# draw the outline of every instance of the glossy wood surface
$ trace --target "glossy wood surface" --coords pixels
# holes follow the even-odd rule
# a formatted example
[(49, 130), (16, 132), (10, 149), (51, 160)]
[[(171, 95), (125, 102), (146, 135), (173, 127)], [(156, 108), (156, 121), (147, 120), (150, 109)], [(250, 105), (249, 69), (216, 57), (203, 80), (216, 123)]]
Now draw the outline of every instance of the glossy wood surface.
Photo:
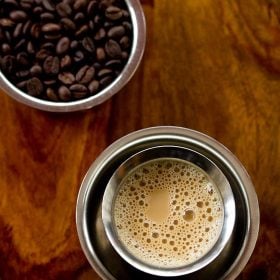
[(81, 250), (75, 227), (75, 205), (80, 183), (89, 166), (101, 151), (116, 139), (134, 130), (157, 125), (176, 125), (191, 128), (212, 136), (229, 148), (240, 160), (246, 168), (254, 183), (259, 199), (261, 215), (261, 223), (259, 239), (251, 259), (238, 279), (280, 279), (280, 175), (280, 132), (279, 128), (280, 114), (280, 2), (276, 0), (216, 0), (144, 0), (143, 5), (148, 27), (146, 51), (141, 65), (133, 78), (123, 90), (108, 101), (88, 111), (68, 114), (55, 114), (39, 111), (18, 103), (2, 92), (0, 96), (0, 278), (4, 280), (25, 279), (100, 279), (90, 267)]

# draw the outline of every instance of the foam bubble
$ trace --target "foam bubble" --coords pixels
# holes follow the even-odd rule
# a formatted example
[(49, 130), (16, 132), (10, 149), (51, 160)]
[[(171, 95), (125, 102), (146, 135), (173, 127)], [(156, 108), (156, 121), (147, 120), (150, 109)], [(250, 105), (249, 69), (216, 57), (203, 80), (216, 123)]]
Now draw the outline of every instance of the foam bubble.
[(223, 222), (224, 213), (222, 200), (216, 186), (204, 171), (188, 162), (175, 159), (161, 159), (150, 161), (138, 167), (125, 177), (121, 183), (119, 192), (114, 204), (114, 218), (118, 235), (122, 243), (134, 256), (147, 263), (161, 267), (175, 267), (185, 265), (193, 262), (205, 255), (213, 246), (219, 236)]

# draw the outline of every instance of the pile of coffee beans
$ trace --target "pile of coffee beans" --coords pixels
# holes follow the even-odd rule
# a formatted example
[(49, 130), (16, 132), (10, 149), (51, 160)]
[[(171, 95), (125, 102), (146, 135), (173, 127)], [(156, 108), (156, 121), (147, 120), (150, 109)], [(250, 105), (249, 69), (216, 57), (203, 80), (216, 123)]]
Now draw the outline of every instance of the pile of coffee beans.
[(133, 33), (131, 19), (125, 0), (0, 0), (0, 69), (10, 81), (20, 89), (30, 95), (39, 98), (52, 101), (73, 101), (95, 95), (112, 82), (120, 73), (127, 62), (130, 53)]

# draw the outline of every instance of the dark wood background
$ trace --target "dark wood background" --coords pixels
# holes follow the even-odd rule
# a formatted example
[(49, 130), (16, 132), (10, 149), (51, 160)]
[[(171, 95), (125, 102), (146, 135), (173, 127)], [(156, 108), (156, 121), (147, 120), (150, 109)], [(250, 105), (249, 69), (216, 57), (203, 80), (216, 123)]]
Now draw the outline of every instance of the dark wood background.
[(178, 125), (201, 131), (215, 138), (229, 148), (242, 162), (252, 177), (259, 199), (261, 214), (261, 224), (258, 242), (250, 261), (238, 279), (280, 279), (280, 199), (279, 188), (280, 152), (279, 148), (280, 86), (280, 2), (276, 0), (214, 0), (147, 0), (142, 2), (147, 20), (147, 47), (142, 63), (134, 77), (124, 89), (107, 102), (88, 111), (68, 114), (57, 114), (42, 112), (20, 104), (1, 92), (0, 99), (0, 275), (3, 280), (14, 279), (100, 279), (90, 267), (82, 252), (78, 241), (75, 224), (75, 205), (80, 183), (89, 166), (101, 151), (116, 139), (134, 130), (154, 125)]

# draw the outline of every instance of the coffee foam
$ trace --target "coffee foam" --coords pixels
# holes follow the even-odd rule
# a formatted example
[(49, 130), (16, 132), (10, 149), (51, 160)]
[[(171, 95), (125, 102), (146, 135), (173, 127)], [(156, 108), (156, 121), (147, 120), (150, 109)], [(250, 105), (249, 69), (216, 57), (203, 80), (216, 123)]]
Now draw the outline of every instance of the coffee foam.
[(217, 240), (221, 231), (224, 215), (222, 198), (215, 184), (203, 170), (186, 161), (174, 159), (157, 159), (145, 163), (130, 172), (122, 181), (113, 208), (113, 215), (117, 233), (120, 240), (129, 252), (137, 258), (144, 262), (155, 266), (168, 268), (181, 266), (192, 263), (206, 254), (213, 246)]

